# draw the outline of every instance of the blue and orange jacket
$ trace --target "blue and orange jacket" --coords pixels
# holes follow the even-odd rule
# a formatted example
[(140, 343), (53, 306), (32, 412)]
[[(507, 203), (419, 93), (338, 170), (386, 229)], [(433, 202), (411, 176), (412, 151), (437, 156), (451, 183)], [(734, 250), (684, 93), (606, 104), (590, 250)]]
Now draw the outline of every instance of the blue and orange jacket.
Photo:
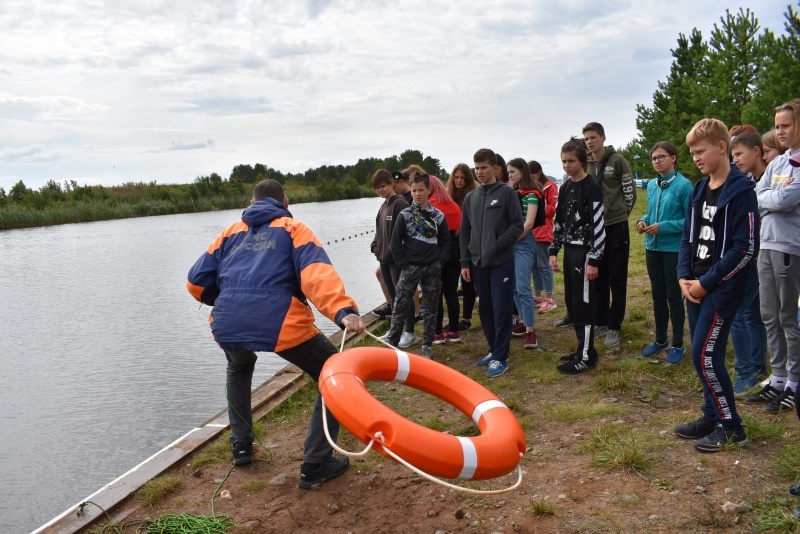
[(196, 300), (213, 307), (210, 318), (213, 336), (221, 348), (243, 348), (255, 351), (279, 352), (296, 346), (318, 334), (313, 313), (306, 300), (306, 295), (320, 312), (341, 327), (341, 319), (349, 314), (359, 314), (355, 302), (345, 294), (343, 283), (313, 232), (304, 224), (292, 218), (291, 213), (278, 201), (268, 198), (254, 203), (245, 210), (241, 220), (225, 229), (189, 271), (187, 288)]
[(759, 251), (759, 228), (760, 224), (754, 184), (734, 166), (726, 179), (712, 222), (715, 237), (712, 254), (712, 265), (708, 272), (698, 278), (694, 273), (705, 191), (709, 178), (705, 177), (694, 185), (691, 195), (688, 217), (683, 229), (683, 236), (680, 244), (677, 273), (678, 278), (697, 279), (708, 294), (705, 298), (712, 298), (715, 310), (724, 316), (733, 314), (740, 306), (746, 293), (745, 289), (748, 284), (758, 283), (755, 261)]

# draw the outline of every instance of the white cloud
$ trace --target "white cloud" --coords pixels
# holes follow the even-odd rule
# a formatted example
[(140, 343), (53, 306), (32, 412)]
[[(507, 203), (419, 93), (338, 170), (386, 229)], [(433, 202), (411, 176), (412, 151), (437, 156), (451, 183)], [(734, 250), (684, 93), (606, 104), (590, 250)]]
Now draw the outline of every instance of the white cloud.
[[(354, 163), (359, 157), (388, 156), (413, 147), (440, 159), (446, 167), (467, 159), (481, 146), (490, 146), (507, 157), (537, 158), (551, 175), (558, 173), (558, 150), (562, 142), (592, 119), (605, 125), (610, 143), (622, 146), (635, 135), (635, 104), (649, 102), (657, 81), (666, 78), (677, 36), (697, 27), (707, 35), (726, 7), (719, 2), (674, 1), (668, 7), (654, 0), (576, 1), (558, 2), (507, 0), (493, 2), (308, 0), (288, 3), (275, 0), (198, 1), (194, 2), (69, 0), (57, 2), (7, 0), (0, 15), (0, 148), (0, 175), (23, 179), (29, 187), (41, 186), (49, 179), (73, 179), (110, 184), (137, 181), (179, 182), (216, 171), (226, 177), (235, 164), (260, 162), (287, 172), (301, 172), (312, 165)], [(785, 1), (767, 0), (755, 10), (763, 25), (781, 33)]]

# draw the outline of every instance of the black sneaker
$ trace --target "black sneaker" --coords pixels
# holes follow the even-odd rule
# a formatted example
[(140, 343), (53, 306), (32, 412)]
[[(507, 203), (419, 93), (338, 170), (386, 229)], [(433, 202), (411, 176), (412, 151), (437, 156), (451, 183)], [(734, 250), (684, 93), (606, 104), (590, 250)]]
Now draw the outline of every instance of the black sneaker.
[(554, 324), (555, 327), (567, 327), (572, 325), (573, 323), (572, 319), (569, 315), (565, 315), (564, 317), (555, 323)]
[(377, 315), (379, 318), (384, 319), (387, 317), (392, 315), (392, 307), (388, 303), (384, 303), (383, 305), (373, 310), (373, 313)]
[(322, 483), (340, 476), (346, 472), (349, 466), (349, 459), (346, 455), (334, 458), (331, 458), (324, 463), (315, 466), (305, 463), (301, 464), (301, 471), (299, 485), (300, 489), (310, 489), (319, 487)]
[(246, 465), (252, 463), (253, 451), (253, 446), (251, 442), (249, 443), (234, 443), (232, 446), (232, 453), (233, 463), (236, 465)]
[(744, 430), (741, 426), (736, 429), (728, 429), (719, 425), (712, 433), (707, 436), (697, 440), (694, 443), (694, 447), (701, 452), (719, 452), (725, 445), (734, 445), (743, 446), (747, 444), (748, 440)]
[(582, 373), (596, 367), (597, 362), (597, 358), (586, 360), (575, 358), (564, 363), (564, 364), (557, 366), (557, 369), (560, 373), (573, 375)]
[(782, 392), (774, 388), (773, 389), (769, 383), (763, 387), (762, 390), (755, 394), (748, 396), (743, 399), (743, 402), (748, 403), (767, 403), (779, 397)]
[(471, 321), (467, 319), (461, 319), (459, 322), (458, 327), (458, 331), (460, 332), (468, 330), (472, 327)]
[(579, 359), (579, 355), (577, 352), (573, 353), (572, 353), (564, 355), (560, 357), (560, 361), (564, 362), (568, 362), (577, 359)]
[(767, 403), (764, 407), (764, 411), (768, 413), (776, 414), (786, 410), (795, 410), (795, 392), (790, 389), (786, 389), (774, 399)]
[(699, 419), (688, 423), (677, 425), (674, 429), (675, 434), (679, 437), (685, 439), (699, 439), (707, 436), (713, 433), (717, 425), (715, 419), (709, 417), (704, 414)]

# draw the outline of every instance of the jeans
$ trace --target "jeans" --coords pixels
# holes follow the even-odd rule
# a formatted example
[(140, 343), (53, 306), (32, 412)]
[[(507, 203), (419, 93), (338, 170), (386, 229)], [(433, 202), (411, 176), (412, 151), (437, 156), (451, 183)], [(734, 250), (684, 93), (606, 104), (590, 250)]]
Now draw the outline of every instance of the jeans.
[(755, 384), (758, 378), (767, 374), (767, 332), (761, 317), (757, 271), (754, 267), (750, 272), (751, 276), (748, 281), (746, 289), (745, 297), (733, 320), (730, 335), (735, 354), (734, 367), (738, 380)]
[(510, 259), (501, 264), (492, 267), (482, 268), (472, 265), (472, 275), (480, 298), (478, 302), (479, 315), (489, 348), (495, 360), (507, 361), (509, 355), (512, 333), (511, 321), (513, 302), (515, 273), (514, 266), (514, 258)]
[(552, 269), (549, 262), (549, 249), (550, 243), (542, 241), (535, 241), (536, 251), (535, 264), (533, 270), (533, 275), (534, 287), (536, 291), (542, 291), (548, 294), (552, 294), (554, 290), (554, 277)]
[[(229, 441), (233, 443), (252, 443), (255, 438), (252, 429), (252, 416), (251, 403), (252, 377), (257, 357), (255, 353), (247, 349), (223, 349), (228, 360), (227, 369), (226, 390), (228, 402), (228, 413), (231, 426), (231, 435)], [(322, 369), (329, 357), (338, 352), (325, 335), (319, 332), (316, 336), (294, 347), (277, 353), (281, 357), (301, 369), (317, 382)], [(321, 406), (321, 394), (317, 393), (304, 445), (304, 463), (324, 463), (332, 454), (332, 448), (324, 435)], [(333, 441), (338, 439), (339, 423), (328, 410), (327, 417), (329, 432)]]
[(703, 414), (730, 429), (737, 429), (742, 423), (736, 411), (733, 388), (725, 363), (726, 345), (732, 322), (733, 316), (721, 317), (714, 308), (712, 294), (704, 296), (699, 305), (687, 301), (687, 311), (690, 329), (692, 361), (703, 388), (704, 403), (701, 408)]
[(683, 297), (677, 279), (677, 273), (678, 253), (646, 250), (646, 265), (651, 284), (651, 292), (653, 303), (656, 336), (655, 341), (662, 343), (668, 341), (668, 325), (670, 318), (672, 323), (672, 346), (679, 348), (683, 346), (685, 315)]
[(534, 327), (535, 310), (531, 287), (531, 276), (536, 257), (536, 253), (535, 242), (532, 234), (528, 233), (525, 237), (514, 244), (514, 261), (515, 277), (514, 300), (517, 309), (525, 326), (530, 327)]

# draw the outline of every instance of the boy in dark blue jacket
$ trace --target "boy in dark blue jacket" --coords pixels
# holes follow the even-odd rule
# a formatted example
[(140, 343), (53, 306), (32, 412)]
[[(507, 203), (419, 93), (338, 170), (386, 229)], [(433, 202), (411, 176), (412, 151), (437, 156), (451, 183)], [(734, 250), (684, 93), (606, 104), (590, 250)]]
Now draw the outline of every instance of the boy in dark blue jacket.
[(676, 426), (674, 430), (679, 437), (694, 440), (695, 449), (705, 452), (717, 452), (727, 444), (746, 445), (747, 438), (736, 410), (732, 384), (725, 363), (726, 344), (734, 317), (743, 300), (748, 284), (758, 284), (754, 260), (758, 252), (759, 221), (757, 203), (753, 183), (735, 167), (731, 168), (728, 155), (730, 140), (728, 129), (720, 120), (704, 119), (695, 124), (686, 139), (696, 165), (706, 177), (697, 182), (692, 191), (688, 220), (685, 225), (679, 251), (678, 276), (682, 293), (686, 299), (690, 330), (692, 360), (703, 387), (704, 399), (701, 417), (696, 421)]

